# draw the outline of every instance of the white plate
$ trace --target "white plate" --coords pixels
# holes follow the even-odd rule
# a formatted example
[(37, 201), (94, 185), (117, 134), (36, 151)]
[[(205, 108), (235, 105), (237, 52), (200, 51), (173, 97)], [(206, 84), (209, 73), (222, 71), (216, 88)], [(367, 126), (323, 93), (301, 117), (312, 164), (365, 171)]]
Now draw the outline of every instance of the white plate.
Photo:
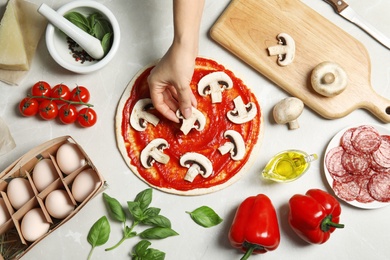
[[(333, 137), (329, 143), (325, 152), (324, 161), (323, 161), (325, 176), (331, 188), (333, 189), (333, 179), (326, 166), (325, 160), (326, 156), (331, 149), (335, 147), (340, 146), (340, 140), (342, 136), (348, 129), (365, 125), (371, 126), (375, 128), (381, 135), (390, 135), (390, 130), (381, 125), (373, 124), (361, 124), (357, 125), (353, 125), (345, 128), (340, 131)], [(385, 203), (377, 201), (375, 201), (367, 203), (362, 203), (355, 200), (353, 201), (347, 201), (339, 197), (341, 199), (349, 204), (359, 208), (370, 209), (380, 208), (389, 205), (390, 203)]]

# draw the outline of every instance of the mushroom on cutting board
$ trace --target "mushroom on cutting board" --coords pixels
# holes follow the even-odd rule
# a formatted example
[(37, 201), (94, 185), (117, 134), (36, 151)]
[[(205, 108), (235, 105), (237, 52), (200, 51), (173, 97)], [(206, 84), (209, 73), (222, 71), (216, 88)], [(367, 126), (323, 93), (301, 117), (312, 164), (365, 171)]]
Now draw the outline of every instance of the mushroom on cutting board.
[(289, 35), (286, 33), (280, 33), (277, 37), (279, 41), (278, 43), (279, 44), (274, 46), (268, 47), (268, 51), (270, 56), (278, 56), (278, 60), (277, 61), (280, 66), (286, 66), (293, 62), (295, 55), (295, 42), (293, 38)]
[(230, 121), (236, 124), (242, 124), (250, 121), (255, 117), (257, 113), (257, 109), (256, 105), (252, 102), (247, 103), (249, 104), (244, 104), (243, 100), (242, 99), (240, 95), (233, 100), (235, 107), (232, 111), (228, 111), (227, 116)]
[(154, 163), (156, 161), (163, 164), (167, 164), (169, 162), (170, 158), (169, 156), (163, 153), (163, 150), (169, 147), (169, 146), (168, 142), (164, 139), (160, 138), (155, 138), (157, 139), (152, 140), (142, 151), (140, 155), (140, 160), (142, 165), (146, 168), (151, 168)]
[(303, 110), (304, 106), (303, 102), (299, 99), (294, 97), (289, 97), (282, 100), (275, 105), (273, 111), (273, 115), (276, 122), (276, 123), (281, 124), (288, 124), (288, 126), (290, 130), (297, 129), (299, 128), (298, 118), (301, 114)]
[(216, 72), (213, 72), (205, 76), (199, 81), (197, 89), (199, 94), (202, 96), (212, 95), (211, 96), (212, 103), (220, 103), (222, 100), (222, 92), (227, 89), (231, 89), (233, 87), (233, 83), (231, 78), (224, 72), (220, 71)]
[(325, 61), (317, 65), (313, 70), (311, 74), (311, 84), (314, 90), (318, 93), (324, 96), (329, 97), (333, 97), (341, 93), (346, 89), (348, 81), (348, 76), (344, 69), (338, 64), (334, 62)]
[(146, 111), (153, 108), (152, 100), (149, 98), (144, 98), (146, 99), (142, 99), (138, 100), (136, 104), (135, 104), (130, 116), (130, 124), (135, 130), (140, 131), (144, 131), (146, 128), (148, 123), (150, 123), (155, 126), (159, 123), (159, 118), (152, 114)]
[(201, 175), (203, 178), (207, 178), (211, 175), (213, 171), (213, 167), (211, 162), (208, 158), (201, 154), (193, 152), (189, 152), (181, 156), (180, 161), (181, 166), (186, 167), (188, 168), (187, 172), (184, 178), (184, 180), (191, 182), (193, 182), (193, 181), (197, 175)]
[(229, 142), (227, 142), (223, 145), (218, 148), (218, 149), (222, 155), (226, 154), (230, 151), (231, 158), (234, 160), (242, 160), (244, 157), (246, 149), (244, 140), (241, 134), (238, 132), (234, 130), (228, 130), (224, 132), (224, 137), (229, 139)]
[(196, 129), (197, 131), (201, 131), (204, 129), (206, 122), (206, 117), (197, 109), (193, 107), (192, 108), (192, 113), (191, 117), (187, 118), (184, 117), (178, 109), (176, 112), (176, 116), (183, 121), (180, 129), (186, 136), (189, 133), (192, 128)]

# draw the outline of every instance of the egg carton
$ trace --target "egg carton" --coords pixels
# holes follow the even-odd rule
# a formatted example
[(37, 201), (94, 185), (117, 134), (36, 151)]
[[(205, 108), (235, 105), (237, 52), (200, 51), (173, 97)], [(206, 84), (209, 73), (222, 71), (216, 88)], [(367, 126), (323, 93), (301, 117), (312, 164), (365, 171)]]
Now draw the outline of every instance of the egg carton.
[[(99, 173), (86, 153), (72, 137), (68, 136), (63, 136), (48, 141), (34, 148), (21, 157), (0, 173), (0, 195), (10, 216), (8, 220), (0, 226), (0, 235), (3, 236), (9, 233), (16, 237), (17, 245), (13, 244), (14, 248), (22, 248), (15, 259), (19, 259), (29, 251), (34, 246), (63, 224), (70, 219), (92, 198), (104, 188), (105, 184), (105, 180)], [(49, 231), (32, 242), (25, 239), (21, 230), (21, 223), (23, 218), (30, 210), (39, 207), (42, 211), (46, 220), (50, 225)], [(56, 160), (56, 155), (58, 148), (67, 143), (74, 144), (86, 161), (82, 166), (68, 174), (64, 174), (61, 170)], [(74, 208), (69, 215), (62, 219), (53, 218), (49, 213), (45, 205), (45, 199), (51, 191), (58, 190), (65, 190), (71, 201), (74, 206)], [(14, 178), (22, 178), (27, 179), (30, 186), (34, 193), (33, 197), (19, 208), (15, 209), (12, 204), (7, 193), (7, 188), (9, 184)], [(58, 177), (43, 190), (39, 191), (33, 181), (33, 170), (36, 164), (43, 159), (50, 159), (53, 163), (57, 173)], [(82, 172), (91, 168), (98, 182), (92, 192), (81, 202), (76, 200), (72, 193), (72, 184), (76, 177)]]

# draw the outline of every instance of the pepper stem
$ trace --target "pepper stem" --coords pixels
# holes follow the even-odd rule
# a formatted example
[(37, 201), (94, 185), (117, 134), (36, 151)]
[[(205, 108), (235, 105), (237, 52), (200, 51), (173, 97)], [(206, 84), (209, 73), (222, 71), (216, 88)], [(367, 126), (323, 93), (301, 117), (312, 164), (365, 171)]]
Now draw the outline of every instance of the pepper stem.
[(249, 258), (255, 249), (257, 247), (253, 246), (250, 246), (252, 247), (249, 247), (247, 251), (246, 251), (244, 255), (240, 260), (245, 260)]
[(329, 231), (331, 227), (340, 228), (344, 228), (344, 224), (342, 224), (336, 223), (332, 221), (332, 215), (330, 214), (322, 220), (321, 225), (321, 229), (324, 233), (325, 232)]

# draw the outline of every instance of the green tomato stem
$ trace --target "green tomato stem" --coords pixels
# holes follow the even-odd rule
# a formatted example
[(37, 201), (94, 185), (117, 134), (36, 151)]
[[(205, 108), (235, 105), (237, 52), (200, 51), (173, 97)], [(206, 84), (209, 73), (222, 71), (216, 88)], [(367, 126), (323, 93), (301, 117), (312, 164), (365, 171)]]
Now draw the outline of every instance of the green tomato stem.
[(81, 101), (76, 101), (66, 100), (62, 98), (55, 98), (43, 96), (38, 96), (28, 95), (28, 97), (32, 98), (36, 98), (52, 100), (59, 100), (69, 104), (76, 105), (83, 105), (89, 107), (93, 107), (93, 104), (86, 103)]

